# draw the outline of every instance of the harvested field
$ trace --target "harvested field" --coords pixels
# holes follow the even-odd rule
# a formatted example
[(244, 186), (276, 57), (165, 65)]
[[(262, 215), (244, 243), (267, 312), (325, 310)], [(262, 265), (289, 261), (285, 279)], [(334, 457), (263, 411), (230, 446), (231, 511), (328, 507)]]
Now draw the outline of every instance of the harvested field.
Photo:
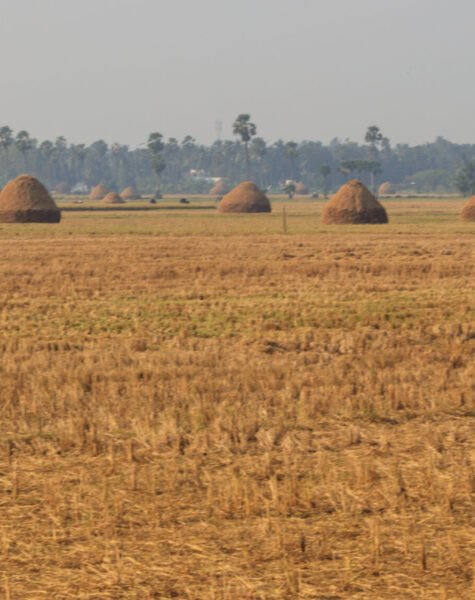
[(202, 210), (66, 212), (59, 225), (0, 225), (0, 412), (0, 598), (37, 600), (41, 598), (235, 600), (320, 599), (344, 600), (472, 599), (475, 587), (475, 224), (460, 222), (460, 200), (384, 201), (391, 223), (384, 225), (322, 226), (320, 201), (287, 202), (289, 235), (282, 235), (282, 200), (274, 201), (272, 215), (221, 215), (203, 198)]

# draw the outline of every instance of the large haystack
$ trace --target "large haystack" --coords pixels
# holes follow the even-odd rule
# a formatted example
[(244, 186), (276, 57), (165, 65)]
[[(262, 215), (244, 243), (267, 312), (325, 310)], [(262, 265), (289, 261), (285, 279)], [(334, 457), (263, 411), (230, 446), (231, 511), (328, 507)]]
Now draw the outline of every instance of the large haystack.
[(213, 196), (222, 196), (227, 193), (229, 192), (229, 188), (224, 179), (219, 179), (210, 190), (209, 194)]
[(124, 204), (127, 202), (116, 193), (114, 192), (110, 192), (103, 198), (102, 202), (108, 204)]
[(295, 185), (295, 194), (298, 195), (309, 195), (309, 190), (307, 186), (302, 182), (297, 182)]
[(378, 190), (378, 195), (381, 196), (393, 194), (395, 193), (395, 189), (394, 185), (390, 182), (385, 182), (380, 185), (380, 186)]
[(101, 200), (105, 198), (109, 191), (104, 184), (99, 184), (94, 187), (91, 191), (89, 196), (90, 200)]
[(14, 180), (9, 182), (2, 191), (0, 195), (0, 222), (16, 222), (25, 223), (27, 222), (58, 223), (61, 219), (61, 212), (52, 198), (42, 183), (32, 176), (26, 175), (21, 175)]
[(471, 198), (470, 198), (464, 206), (462, 210), (461, 215), (462, 220), (469, 221), (475, 221), (475, 196)]
[(141, 197), (137, 190), (132, 186), (128, 186), (130, 187), (126, 187), (120, 194), (120, 197), (124, 200), (137, 200), (141, 198)]
[(219, 212), (246, 213), (267, 213), (271, 212), (271, 205), (267, 196), (252, 182), (242, 182), (227, 194), (222, 199), (218, 206)]
[(375, 223), (387, 223), (388, 219), (387, 214), (384, 208), (367, 188), (364, 184), (357, 180), (351, 180), (344, 184), (325, 206), (323, 212), (323, 222), (327, 224), (352, 224)]

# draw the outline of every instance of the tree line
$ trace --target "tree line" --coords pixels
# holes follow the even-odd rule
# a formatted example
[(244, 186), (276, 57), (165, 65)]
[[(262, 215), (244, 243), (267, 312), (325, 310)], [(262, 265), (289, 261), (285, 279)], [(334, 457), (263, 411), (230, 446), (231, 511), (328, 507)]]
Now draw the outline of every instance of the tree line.
[(99, 140), (89, 145), (69, 143), (63, 136), (53, 140), (38, 141), (25, 130), (15, 132), (8, 126), (0, 127), (0, 186), (23, 172), (29, 172), (41, 179), (52, 190), (61, 183), (64, 189), (83, 191), (101, 182), (118, 191), (130, 185), (142, 192), (208, 193), (212, 178), (224, 178), (230, 186), (244, 179), (252, 179), (263, 188), (278, 191), (291, 182), (302, 182), (311, 191), (327, 194), (351, 177), (358, 177), (374, 189), (385, 180), (394, 184), (396, 190), (422, 193), (429, 192), (475, 194), (475, 144), (455, 144), (441, 137), (432, 142), (420, 145), (392, 144), (376, 125), (368, 127), (362, 143), (335, 138), (328, 145), (318, 141), (277, 140), (271, 144), (258, 135), (258, 130), (248, 114), (240, 114), (233, 123), (234, 140), (218, 140), (210, 145), (199, 144), (190, 134), (181, 140), (154, 132), (149, 135), (147, 142), (137, 148)]

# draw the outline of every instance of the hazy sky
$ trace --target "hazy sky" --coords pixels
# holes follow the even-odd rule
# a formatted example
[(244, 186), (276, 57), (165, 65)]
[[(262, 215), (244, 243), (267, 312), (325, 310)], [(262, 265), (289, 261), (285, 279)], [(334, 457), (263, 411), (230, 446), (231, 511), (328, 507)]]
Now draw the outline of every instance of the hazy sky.
[(258, 134), (270, 141), (316, 139), (327, 142), (334, 137), (362, 140), (366, 126), (376, 123), (393, 142), (423, 143), (441, 135), (457, 142), (475, 142), (475, 58), (473, 34), (475, 7), (474, 0), (0, 0), (0, 54), (1, 58), (0, 123), (16, 130), (24, 128), (40, 140), (65, 135), (69, 141), (89, 143), (99, 138), (134, 145), (144, 142), (151, 131), (180, 138), (189, 133), (205, 144), (216, 139), (216, 121), (223, 121), (223, 137), (231, 137), (231, 124), (238, 112), (250, 112), (258, 127)]

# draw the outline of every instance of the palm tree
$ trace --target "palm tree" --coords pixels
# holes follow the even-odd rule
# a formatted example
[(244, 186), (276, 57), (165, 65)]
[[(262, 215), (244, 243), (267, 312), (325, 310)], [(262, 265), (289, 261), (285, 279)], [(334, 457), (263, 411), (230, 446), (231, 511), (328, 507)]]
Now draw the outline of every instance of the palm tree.
[(294, 180), (298, 179), (296, 171), (296, 161), (299, 155), (298, 144), (292, 141), (290, 141), (285, 144), (284, 149), (284, 156), (288, 161), (290, 165), (290, 177)]
[(233, 124), (233, 134), (240, 137), (245, 149), (246, 173), (246, 178), (249, 180), (251, 176), (250, 173), (250, 164), (249, 147), (248, 147), (250, 140), (257, 134), (257, 128), (255, 124), (251, 122), (251, 118), (249, 114), (239, 114)]
[(162, 153), (165, 147), (165, 144), (163, 140), (163, 135), (157, 132), (152, 132), (149, 136), (147, 143), (148, 149), (151, 155), (151, 164), (157, 178), (157, 196), (161, 196), (160, 189), (160, 182), (161, 174), (166, 167), (166, 163), (163, 157)]
[(319, 172), (323, 180), (323, 187), (324, 197), (326, 198), (328, 197), (329, 181), (329, 177), (331, 173), (332, 170), (330, 166), (326, 164), (322, 164), (319, 169)]
[(13, 132), (11, 128), (7, 126), (0, 127), (0, 146), (3, 150), (5, 154), (5, 171), (6, 179), (10, 178), (9, 177), (9, 149), (13, 142)]
[(32, 148), (34, 144), (27, 131), (23, 130), (16, 135), (15, 144), (18, 149), (22, 155), (23, 158), (24, 168), (26, 171), (28, 167), (27, 164), (27, 152)]
[(387, 142), (378, 126), (369, 126), (365, 135), (365, 141), (368, 145), (369, 162), (378, 163), (379, 167), (375, 167), (370, 171), (372, 193), (375, 193), (375, 176), (382, 172), (380, 167), (379, 158), (379, 148), (383, 143)]

